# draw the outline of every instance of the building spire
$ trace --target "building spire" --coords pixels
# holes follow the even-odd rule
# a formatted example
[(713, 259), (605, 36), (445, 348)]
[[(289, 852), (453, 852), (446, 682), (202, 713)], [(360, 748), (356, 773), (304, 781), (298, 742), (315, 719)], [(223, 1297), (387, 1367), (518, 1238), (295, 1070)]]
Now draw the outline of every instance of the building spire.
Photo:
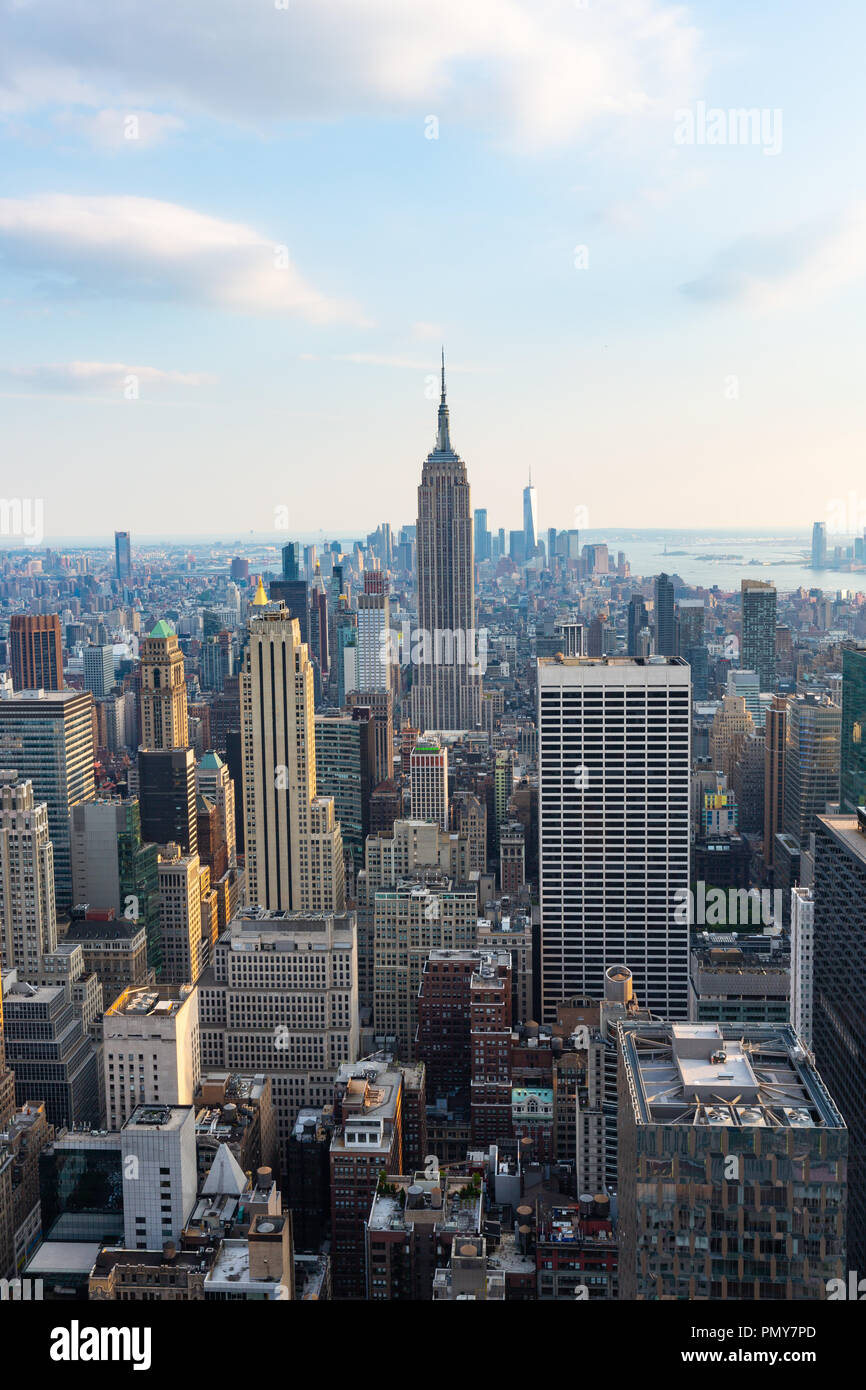
[(441, 393), (438, 414), (438, 425), (437, 448), (438, 452), (451, 452), (451, 448), (449, 428), (449, 416), (446, 397), (444, 350), (443, 344), (441, 359)]

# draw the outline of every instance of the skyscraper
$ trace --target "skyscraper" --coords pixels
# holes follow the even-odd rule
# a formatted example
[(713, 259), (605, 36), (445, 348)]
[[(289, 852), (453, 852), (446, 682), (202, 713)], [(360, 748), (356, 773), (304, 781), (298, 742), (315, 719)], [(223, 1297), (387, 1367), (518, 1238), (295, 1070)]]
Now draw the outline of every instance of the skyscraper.
[(15, 1108), (15, 1097), (14, 1076), (6, 1061), (6, 1053), (3, 1012), (3, 997), (2, 986), (0, 986), (0, 1128), (5, 1129)]
[(765, 719), (764, 829), (763, 834), (763, 857), (766, 868), (770, 871), (774, 870), (776, 835), (782, 830), (784, 806), (787, 706), (787, 698), (775, 695), (771, 709), (767, 709)]
[(451, 446), (443, 353), (437, 443), (424, 462), (418, 496), (417, 545), (418, 611), (421, 636), (412, 692), (413, 723), (423, 730), (477, 729), (480, 725), (481, 685), (476, 646), (471, 496), (465, 464)]
[(282, 603), (269, 603), (260, 582), (250, 610), (250, 635), (241, 682), (244, 823), (248, 903), (274, 911), (287, 910), (342, 911), (344, 899), (343, 854), (341, 835), (332, 797), (317, 797), (313, 684), (313, 671), (306, 646), (300, 642), (298, 624)]
[(225, 763), (216, 752), (211, 750), (205, 753), (198, 763), (196, 771), (196, 790), (211, 799), (218, 809), (226, 850), (227, 866), (234, 868), (237, 863), (237, 853), (235, 823), (235, 784)]
[(655, 651), (660, 656), (676, 656), (676, 633), (674, 603), (674, 584), (666, 573), (661, 573), (656, 577), (655, 586)]
[(115, 675), (113, 645), (93, 645), (85, 648), (83, 653), (85, 689), (92, 691), (95, 696), (102, 697), (110, 693), (115, 683)]
[(436, 742), (419, 742), (411, 753), (410, 777), (411, 815), (413, 820), (436, 822), (443, 830), (447, 830), (449, 825), (448, 776), (447, 748)]
[(195, 982), (203, 967), (203, 950), (202, 897), (200, 881), (200, 861), (197, 853), (182, 855), (177, 844), (168, 846), (158, 865), (160, 908), (161, 979), (177, 986)]
[(139, 1104), (191, 1105), (198, 1084), (201, 1070), (200, 1005), (198, 990), (187, 982), (179, 987), (164, 984), (139, 988), (127, 988), (107, 1007), (103, 1020), (103, 1053), (105, 1108), (110, 1129), (121, 1129)]
[(141, 706), (142, 748), (148, 752), (188, 747), (187, 694), (184, 675), (184, 659), (175, 633), (164, 620), (160, 620), (149, 635), (141, 644)]
[(603, 997), (605, 967), (612, 962), (628, 961), (644, 1006), (666, 1018), (686, 1018), (688, 998), (688, 926), (677, 909), (689, 887), (690, 668), (680, 659), (610, 657), (603, 659), (540, 659), (538, 665), (539, 727), (539, 821), (542, 1020), (555, 1022), (557, 1006), (572, 996)]
[(93, 800), (94, 787), (93, 697), (90, 692), (64, 690), (55, 692), (29, 691), (0, 699), (0, 766), (16, 769), (20, 780), (32, 780), (35, 802), (47, 802), (49, 827), (53, 850), (56, 903), (61, 910), (72, 904), (70, 812), (78, 802)]
[(300, 547), (298, 542), (288, 542), (282, 549), (282, 578), (288, 581), (297, 581), (300, 576)]
[(195, 797), (195, 755), (188, 745), (189, 730), (184, 661), (177, 637), (167, 622), (161, 619), (141, 645), (140, 691), (142, 743), (138, 759), (138, 781), (142, 834), (146, 841), (162, 845), (177, 843), (185, 853), (195, 854), (197, 850), (197, 831)]
[[(675, 1023), (626, 1020), (616, 1023), (619, 1052), (619, 1167), (618, 1180), (619, 1296), (621, 1300), (813, 1300), (827, 1297), (827, 1280), (845, 1276), (845, 1239), (840, 1216), (844, 1212), (849, 1138), (828, 1073), (819, 1056), (820, 1075), (790, 1025), (771, 1023)], [(789, 1236), (799, 1224), (808, 1210), (808, 1235)]]
[(866, 930), (866, 815), (820, 816), (816, 820), (812, 977), (812, 1038), (817, 1064), (847, 1123), (850, 1136), (848, 1183), (847, 1244), (848, 1269), (866, 1268), (866, 1073), (863, 1039), (866, 1034), (866, 957), (862, 948)]
[(19, 781), (13, 771), (0, 771), (0, 960), (4, 969), (18, 969), (20, 980), (37, 982), (41, 979), (43, 957), (55, 950), (57, 945), (53, 855), (46, 804), (35, 802), (32, 783), (28, 780)]
[(631, 656), (639, 656), (639, 635), (643, 629), (649, 627), (649, 620), (644, 598), (641, 594), (637, 593), (631, 596), (628, 606), (627, 621), (627, 653)]
[(122, 582), (130, 578), (131, 574), (131, 539), (129, 531), (115, 531), (115, 563), (117, 579)]
[(273, 913), (247, 907), (218, 939), (212, 964), (205, 969), (198, 985), (202, 1017), (201, 1052), (204, 1067), (233, 1072), (244, 1069), (270, 1076), (278, 1139), (284, 1163), (298, 1110), (311, 1106), (319, 1107), (333, 1099), (333, 1077), (340, 1063), (355, 1061), (359, 1045), (357, 927), (353, 912)]
[(528, 484), (523, 491), (523, 522), (524, 544), (524, 557), (527, 562), (532, 559), (538, 542), (537, 519), (537, 493), (535, 488), (532, 484), (530, 467)]
[(866, 647), (845, 645), (842, 655), (842, 701), (840, 795), (842, 810), (855, 813), (858, 806), (866, 804)]
[(357, 868), (362, 868), (364, 860), (364, 841), (370, 830), (370, 799), (374, 783), (375, 751), (375, 728), (371, 709), (357, 704), (349, 716), (333, 716), (317, 715), (315, 719), (315, 746), (317, 790), (323, 795), (332, 797), (344, 848), (352, 853)]
[(488, 527), (488, 513), (486, 508), (482, 509), (476, 508), (474, 512), (474, 538), (475, 558), (476, 562), (480, 563), (490, 558), (491, 552), (491, 537)]
[(740, 664), (743, 669), (758, 672), (760, 691), (773, 691), (776, 681), (776, 590), (773, 584), (755, 580), (744, 579), (741, 583), (742, 615), (742, 651)]
[(63, 690), (63, 661), (60, 617), (56, 614), (40, 615), (13, 614), (10, 619), (9, 636), (10, 666), (14, 690)]
[(790, 696), (787, 707), (783, 823), (784, 831), (795, 839), (802, 849), (807, 847), (810, 833), (817, 827), (817, 817), (824, 814), (828, 803), (838, 802), (839, 787), (841, 709), (826, 697), (810, 694)]
[(678, 628), (678, 639), (679, 653), (685, 656), (689, 649), (703, 645), (706, 611), (703, 599), (681, 599), (676, 608), (676, 617)]
[(390, 691), (391, 673), (388, 645), (390, 618), (387, 576), (381, 571), (364, 571), (364, 591), (358, 595), (357, 630), (356, 687), (361, 692)]
[(827, 548), (826, 529), (826, 522), (815, 522), (813, 527), (812, 540), (812, 569), (826, 569)]
[(371, 712), (374, 725), (374, 787), (380, 783), (390, 781), (394, 773), (393, 697), (389, 691), (362, 691), (349, 692), (347, 699), (350, 708), (361, 707), (368, 708)]

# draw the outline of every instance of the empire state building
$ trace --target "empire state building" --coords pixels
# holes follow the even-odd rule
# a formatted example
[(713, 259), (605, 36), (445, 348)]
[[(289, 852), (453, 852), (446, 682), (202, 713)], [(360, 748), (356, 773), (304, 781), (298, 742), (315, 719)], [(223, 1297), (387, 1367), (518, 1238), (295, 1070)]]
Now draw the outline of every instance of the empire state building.
[(440, 401), (436, 446), (424, 462), (418, 494), (417, 547), (419, 640), (413, 644), (414, 682), (412, 693), (413, 722), (422, 730), (457, 730), (479, 728), (481, 707), (481, 669), (475, 623), (472, 508), (466, 465), (451, 446), (443, 351)]

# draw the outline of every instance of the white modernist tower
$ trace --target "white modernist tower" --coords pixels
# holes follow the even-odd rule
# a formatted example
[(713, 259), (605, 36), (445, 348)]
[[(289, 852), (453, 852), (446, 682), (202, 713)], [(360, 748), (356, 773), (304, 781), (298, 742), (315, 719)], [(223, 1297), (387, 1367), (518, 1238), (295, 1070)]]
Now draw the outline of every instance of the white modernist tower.
[(538, 665), (540, 792), (539, 808), (542, 1004), (543, 1020), (555, 1020), (557, 1005), (574, 994), (603, 999), (605, 967), (624, 964), (632, 971), (640, 1004), (665, 1019), (686, 1019), (688, 997), (688, 926), (682, 906), (689, 886), (690, 667), (680, 658), (540, 658)]
[(466, 464), (451, 447), (443, 352), (436, 446), (424, 462), (418, 494), (418, 517), (416, 530), (419, 640), (412, 688), (414, 725), (422, 730), (455, 730), (480, 728), (481, 706), (481, 683), (475, 631), (473, 521)]

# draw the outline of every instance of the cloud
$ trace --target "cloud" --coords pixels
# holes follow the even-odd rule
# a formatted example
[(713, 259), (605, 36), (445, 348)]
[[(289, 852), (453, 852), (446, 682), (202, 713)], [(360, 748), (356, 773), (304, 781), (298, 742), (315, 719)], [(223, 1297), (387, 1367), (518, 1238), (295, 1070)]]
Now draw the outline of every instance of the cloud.
[(185, 122), (173, 115), (142, 110), (102, 109), (95, 116), (65, 111), (58, 115), (57, 121), (59, 125), (85, 137), (99, 147), (135, 150), (152, 147), (161, 143), (173, 133), (185, 129)]
[(0, 200), (0, 254), (10, 268), (38, 276), (41, 293), (53, 297), (115, 297), (211, 304), (246, 313), (296, 316), (315, 324), (337, 321), (364, 322), (356, 306), (330, 298), (310, 285), (296, 268), (287, 249), (244, 224), (224, 221), (172, 203), (131, 196), (84, 196), (44, 194), (29, 198)]
[(433, 369), (430, 362), (424, 362), (404, 356), (361, 352), (354, 352), (346, 354), (335, 354), (333, 360), (340, 362), (360, 365), (381, 366), (400, 369), (408, 369), (421, 372), (429, 372)]
[(103, 0), (44, 0), (38, 5), (21, 4), (7, 13), (4, 52), (0, 60), (0, 108), (15, 110), (69, 100), (120, 107), (129, 102), (247, 122), (350, 116), (440, 116), (445, 134), (448, 121), (474, 123), (495, 138), (533, 147), (565, 143), (599, 117), (645, 116), (656, 109), (668, 119), (694, 64), (697, 36), (683, 7), (657, 0), (483, 0), (291, 0), (281, 9), (271, 0), (241, 4), (236, 0), (173, 0), (170, 5), (144, 0), (124, 0), (107, 21)]
[(43, 364), (27, 366), (0, 366), (0, 385), (25, 394), (61, 394), (65, 395), (135, 397), (154, 388), (195, 387), (210, 384), (216, 379), (205, 373), (187, 373), (131, 364), (74, 361), (66, 363)]
[(438, 322), (417, 321), (411, 325), (412, 337), (418, 340), (425, 341), (442, 341), (444, 334), (443, 326)]
[(853, 206), (832, 225), (801, 227), (780, 235), (745, 239), (722, 251), (704, 274), (681, 286), (682, 293), (696, 301), (741, 304), (760, 313), (808, 307), (825, 299), (837, 290), (866, 277), (866, 201)]
[[(405, 356), (398, 353), (394, 354), (356, 351), (356, 352), (332, 355), (332, 360), (348, 364), (410, 370), (424, 373), (433, 377), (438, 381), (440, 362), (438, 352), (425, 360)], [(449, 374), (477, 373), (486, 371), (487, 367), (465, 362), (456, 366), (446, 357), (446, 367)]]

